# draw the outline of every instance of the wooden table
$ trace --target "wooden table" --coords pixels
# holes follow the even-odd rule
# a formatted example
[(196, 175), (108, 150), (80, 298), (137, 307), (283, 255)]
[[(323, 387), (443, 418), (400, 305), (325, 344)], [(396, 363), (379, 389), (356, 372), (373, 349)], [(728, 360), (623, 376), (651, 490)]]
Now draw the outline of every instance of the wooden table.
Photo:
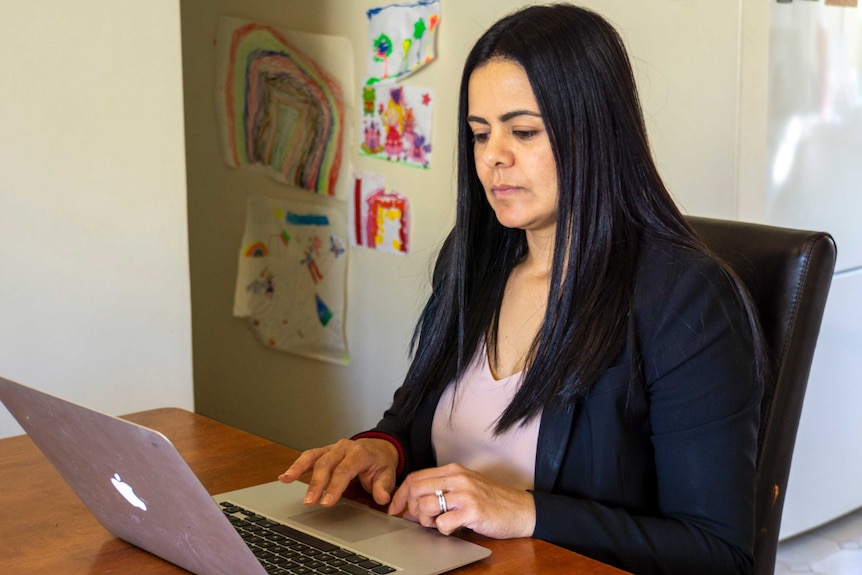
[[(112, 536), (89, 513), (27, 436), (0, 439), (0, 574), (74, 574), (179, 574), (187, 572)], [(298, 456), (297, 451), (182, 409), (165, 408), (128, 415), (123, 418), (163, 432), (172, 441), (210, 493), (219, 493), (273, 480)], [(493, 540), (469, 533), (465, 537), (492, 550), (490, 558), (451, 572), (458, 575), (499, 574), (523, 575), (557, 573), (588, 575), (621, 575), (622, 571), (545, 542), (533, 539)]]

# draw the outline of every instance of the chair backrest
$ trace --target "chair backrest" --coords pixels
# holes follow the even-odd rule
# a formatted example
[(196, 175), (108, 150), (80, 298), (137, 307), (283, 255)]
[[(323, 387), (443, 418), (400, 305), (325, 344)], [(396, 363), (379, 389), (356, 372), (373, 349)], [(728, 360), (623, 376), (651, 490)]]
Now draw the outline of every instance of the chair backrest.
[(768, 350), (772, 376), (764, 394), (757, 466), (756, 501), (755, 574), (773, 575), (782, 513), (791, 460), (807, 382), (836, 258), (836, 244), (830, 234), (733, 221), (688, 216), (687, 220), (710, 249), (732, 267), (749, 290), (759, 315)]

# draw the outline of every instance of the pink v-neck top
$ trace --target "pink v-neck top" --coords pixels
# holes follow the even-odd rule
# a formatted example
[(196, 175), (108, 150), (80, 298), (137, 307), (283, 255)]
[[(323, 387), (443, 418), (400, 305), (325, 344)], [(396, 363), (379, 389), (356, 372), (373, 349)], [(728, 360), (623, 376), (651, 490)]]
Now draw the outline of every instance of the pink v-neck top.
[(436, 408), (432, 426), (432, 440), (438, 466), (456, 462), (465, 467), (481, 473), (502, 484), (519, 489), (532, 489), (534, 485), (535, 462), (540, 416), (535, 417), (523, 426), (516, 424), (504, 433), (495, 436), (493, 432), (496, 422), (512, 399), (520, 384), (521, 372), (496, 381), (491, 371), (485, 349), (483, 345), (457, 386), (450, 384), (444, 392)]

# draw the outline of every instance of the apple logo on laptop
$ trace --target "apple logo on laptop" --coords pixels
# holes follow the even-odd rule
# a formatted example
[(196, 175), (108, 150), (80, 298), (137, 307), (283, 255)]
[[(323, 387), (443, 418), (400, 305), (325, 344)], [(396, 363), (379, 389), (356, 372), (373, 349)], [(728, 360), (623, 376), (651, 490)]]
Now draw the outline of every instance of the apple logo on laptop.
[(111, 482), (117, 490), (129, 503), (135, 507), (145, 511), (147, 510), (146, 503), (135, 494), (132, 486), (123, 481), (118, 473), (115, 473), (111, 480)]

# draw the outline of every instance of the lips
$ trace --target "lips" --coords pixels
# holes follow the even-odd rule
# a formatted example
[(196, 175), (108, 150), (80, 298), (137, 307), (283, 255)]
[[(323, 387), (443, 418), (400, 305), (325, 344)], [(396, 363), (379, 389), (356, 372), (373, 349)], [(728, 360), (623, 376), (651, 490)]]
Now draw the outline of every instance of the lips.
[(513, 194), (521, 190), (522, 188), (518, 186), (504, 184), (494, 185), (491, 188), (491, 192), (496, 196), (504, 196)]

